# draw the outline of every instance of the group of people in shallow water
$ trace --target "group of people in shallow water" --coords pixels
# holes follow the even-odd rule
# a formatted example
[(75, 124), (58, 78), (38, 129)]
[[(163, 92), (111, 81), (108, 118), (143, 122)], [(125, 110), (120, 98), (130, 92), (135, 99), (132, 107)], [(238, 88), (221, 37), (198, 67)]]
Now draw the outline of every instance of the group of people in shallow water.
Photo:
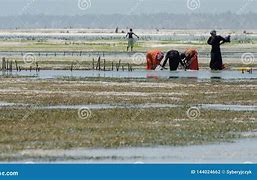
[[(197, 49), (192, 48), (188, 48), (190, 49), (187, 49), (183, 52), (182, 53), (176, 50), (171, 50), (167, 52), (165, 57), (165, 53), (159, 50), (152, 50), (148, 51), (146, 57), (147, 65), (146, 69), (149, 70), (160, 70), (167, 69), (166, 66), (167, 62), (169, 62), (169, 68), (172, 72), (173, 71), (177, 70), (181, 65), (185, 70), (199, 70), (198, 56), (198, 52)], [(225, 67), (223, 63), (220, 46), (225, 43), (230, 42), (230, 36), (225, 37), (225, 38), (217, 34), (215, 30), (214, 30), (210, 33), (211, 35), (208, 40), (207, 43), (212, 46), (211, 53), (211, 57), (210, 68), (213, 70), (223, 70)], [(127, 49), (128, 51), (131, 47), (131, 51), (133, 51), (133, 35), (139, 38), (133, 31), (131, 28), (130, 31), (127, 35), (128, 39), (128, 45)]]
[[(171, 50), (164, 55), (164, 53), (158, 50), (152, 50), (147, 52), (146, 61), (147, 61), (147, 65), (146, 69), (149, 70), (161, 70), (166, 69), (165, 65), (166, 67), (167, 62), (169, 62), (169, 67), (171, 71), (174, 71), (178, 69), (179, 65), (180, 65), (186, 69), (195, 70), (199, 70), (198, 57), (198, 53), (196, 49), (194, 49), (190, 48), (192, 49), (187, 49), (185, 52), (181, 53), (180, 53), (176, 50)], [(163, 59), (164, 59), (163, 63), (161, 63)], [(165, 59), (164, 57), (165, 55)]]

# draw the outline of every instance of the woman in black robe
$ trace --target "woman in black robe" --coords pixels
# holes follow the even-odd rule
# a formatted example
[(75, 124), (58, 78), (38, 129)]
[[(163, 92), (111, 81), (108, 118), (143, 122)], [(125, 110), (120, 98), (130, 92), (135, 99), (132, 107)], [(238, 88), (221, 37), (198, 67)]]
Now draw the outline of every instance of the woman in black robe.
[(216, 32), (215, 30), (211, 32), (211, 36), (208, 40), (207, 43), (212, 46), (211, 54), (211, 58), (210, 67), (212, 70), (222, 70), (224, 68), (223, 63), (221, 52), (220, 45), (221, 45), (227, 42), (230, 42), (230, 36), (229, 36), (225, 38), (216, 34)]

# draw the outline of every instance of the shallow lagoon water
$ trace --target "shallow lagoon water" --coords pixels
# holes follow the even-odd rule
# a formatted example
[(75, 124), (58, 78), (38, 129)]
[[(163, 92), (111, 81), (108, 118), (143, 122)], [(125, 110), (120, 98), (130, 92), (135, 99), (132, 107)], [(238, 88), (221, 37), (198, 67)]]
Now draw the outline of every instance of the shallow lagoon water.
[(210, 109), (215, 110), (232, 111), (257, 111), (257, 106), (241, 105), (232, 105), (216, 104), (205, 104), (197, 106), (201, 109), (205, 109), (210, 110)]
[(48, 79), (65, 77), (82, 78), (90, 78), (94, 77), (109, 78), (145, 78), (166, 79), (187, 78), (201, 80), (244, 80), (257, 79), (257, 71), (253, 71), (253, 74), (245, 73), (244, 74), (240, 71), (211, 71), (207, 70), (193, 71), (187, 71), (181, 70), (172, 72), (168, 71), (156, 71), (136, 70), (132, 72), (124, 71), (94, 71), (92, 70), (88, 71), (78, 70), (74, 71), (66, 70), (43, 70), (39, 72), (31, 71), (25, 71), (9, 73), (10, 72), (2, 72), (2, 77), (3, 75), (22, 76), (31, 76), (36, 77), (42, 79)]
[[(0, 109), (3, 108), (30, 108), (44, 110), (68, 110), (66, 109), (76, 110), (82, 108), (87, 108), (91, 110), (113, 109), (123, 109), (127, 108), (132, 109), (140, 109), (161, 108), (171, 108), (182, 107), (184, 106), (172, 104), (160, 104), (156, 103), (140, 104), (118, 104), (114, 105), (108, 104), (90, 104), (70, 105), (59, 105), (41, 106), (30, 104), (11, 103), (5, 102), (0, 102)], [(241, 105), (234, 105), (214, 104), (202, 104), (194, 106), (200, 109), (212, 110), (231, 111), (257, 111), (257, 106)]]
[(31, 149), (25, 150), (11, 156), (26, 162), (27, 161), (41, 161), (45, 162), (52, 160), (59, 162), (89, 162), (105, 162), (109, 163), (116, 162), (141, 163), (161, 162), (174, 163), (251, 163), (257, 163), (257, 138), (246, 138), (237, 141), (233, 143), (223, 143), (204, 145), (178, 146), (173, 147), (171, 146), (139, 147), (134, 147), (111, 149), (87, 149), (79, 148), (81, 149), (61, 150), (35, 150)]
[[(41, 57), (70, 57), (68, 56), (73, 57), (79, 56), (86, 57), (92, 57), (97, 58), (100, 56), (103, 58), (116, 58), (121, 59), (126, 58), (130, 58), (132, 59), (134, 54), (139, 53), (145, 54), (145, 52), (144, 51), (140, 52), (113, 52), (93, 51), (68, 51), (64, 52), (60, 51), (32, 51), (34, 52), (26, 51), (21, 52), (15, 51), (0, 51), (0, 56), (5, 57), (22, 56), (27, 53), (32, 53), (36, 56)], [(246, 52), (241, 51), (243, 52), (223, 52), (223, 57), (226, 61), (233, 62), (231, 59), (235, 58), (237, 59), (241, 59), (242, 55)], [(200, 52), (201, 54), (201, 58), (209, 59), (210, 57), (210, 53), (208, 52)], [(250, 52), (255, 56), (257, 56), (257, 52)]]

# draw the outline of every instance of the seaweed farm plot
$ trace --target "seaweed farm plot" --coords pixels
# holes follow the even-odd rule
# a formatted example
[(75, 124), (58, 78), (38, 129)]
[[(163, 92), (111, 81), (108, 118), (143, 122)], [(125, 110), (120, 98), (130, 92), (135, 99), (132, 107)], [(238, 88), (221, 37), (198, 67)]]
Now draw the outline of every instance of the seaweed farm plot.
[[(127, 42), (124, 38), (124, 34), (116, 34), (93, 30), (70, 30), (70, 34), (63, 30), (27, 30), (22, 31), (18, 29), (13, 32), (0, 32), (0, 54), (1, 58), (0, 69), (0, 162), (186, 162), (223, 162), (239, 163), (252, 161), (256, 163), (257, 101), (257, 93), (256, 34), (232, 33), (232, 40), (231, 44), (224, 45), (222, 49), (225, 71), (209, 71), (210, 53), (210, 47), (206, 43), (209, 31), (176, 32), (172, 31), (146, 34), (142, 31), (134, 47), (135, 52), (127, 52)], [(165, 53), (173, 49), (183, 52), (188, 48), (196, 48), (199, 53), (199, 71), (185, 70), (179, 66), (178, 71), (171, 71), (167, 69), (160, 71), (146, 70), (146, 52), (153, 49), (159, 49)]]
[[(243, 139), (246, 133), (251, 134), (257, 131), (256, 91), (257, 87), (256, 73), (249, 74), (238, 71), (224, 71), (220, 72), (202, 71), (197, 72), (191, 71), (180, 71), (176, 72), (162, 71), (142, 71), (136, 70), (131, 72), (125, 71), (96, 71), (42, 70), (38, 72), (24, 70), (20, 72), (13, 71), (12, 75), (7, 71), (2, 73), (0, 92), (0, 161), (5, 162), (94, 162), (102, 161), (107, 162), (134, 162), (138, 161), (149, 162), (168, 161), (173, 162), (189, 160), (191, 162), (203, 162), (218, 161), (221, 156), (227, 162), (241, 162), (252, 161), (256, 162), (255, 153), (248, 154), (246, 149), (239, 149), (246, 144)], [(220, 156), (219, 152), (226, 148), (231, 149), (234, 154), (238, 154), (237, 159), (226, 155), (226, 151)], [(183, 158), (180, 152), (191, 153), (195, 155), (193, 159)], [(251, 136), (249, 141), (252, 142), (248, 148), (255, 149), (256, 136)], [(203, 156), (197, 152), (206, 150), (210, 153)], [(226, 80), (216, 80), (217, 76)], [(213, 148), (218, 151), (208, 151)], [(227, 143), (235, 140), (236, 143)], [(215, 76), (214, 80), (209, 80)]]

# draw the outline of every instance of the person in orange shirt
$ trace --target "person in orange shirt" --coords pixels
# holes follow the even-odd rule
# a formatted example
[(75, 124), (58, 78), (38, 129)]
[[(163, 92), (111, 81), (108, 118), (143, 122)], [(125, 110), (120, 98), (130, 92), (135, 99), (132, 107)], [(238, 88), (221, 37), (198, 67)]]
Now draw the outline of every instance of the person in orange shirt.
[(184, 61), (183, 59), (185, 67), (185, 68), (191, 70), (199, 70), (198, 55), (198, 54), (197, 50), (193, 48), (188, 48), (190, 49), (185, 49), (187, 50), (183, 53), (182, 54), (182, 59), (184, 56)]
[(146, 69), (149, 70), (155, 70), (156, 68), (156, 67), (160, 66), (160, 64), (162, 60), (164, 57), (164, 53), (158, 50), (151, 50), (147, 52), (146, 58), (147, 62), (147, 65)]

